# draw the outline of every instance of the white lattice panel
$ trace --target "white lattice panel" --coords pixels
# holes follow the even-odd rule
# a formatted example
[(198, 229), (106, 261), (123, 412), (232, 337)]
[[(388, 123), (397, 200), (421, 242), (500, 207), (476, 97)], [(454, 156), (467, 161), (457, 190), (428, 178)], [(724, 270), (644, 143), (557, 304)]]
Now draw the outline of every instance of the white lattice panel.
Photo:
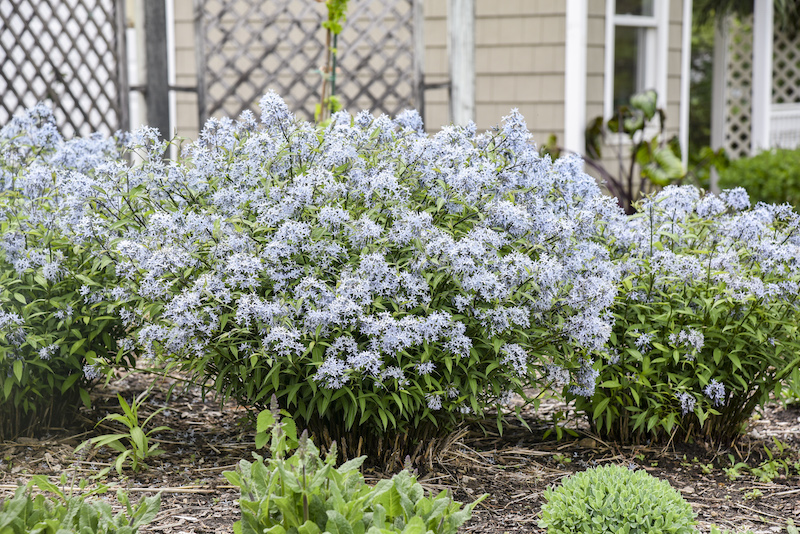
[(785, 33), (776, 28), (774, 35), (773, 54), (774, 59), (773, 68), (773, 103), (780, 104), (800, 103), (800, 33), (792, 39)]
[(751, 119), (752, 71), (752, 16), (742, 21), (731, 18), (728, 25), (729, 36), (726, 72), (727, 76), (725, 91), (725, 129), (724, 146), (730, 157), (735, 158), (750, 155), (751, 141)]

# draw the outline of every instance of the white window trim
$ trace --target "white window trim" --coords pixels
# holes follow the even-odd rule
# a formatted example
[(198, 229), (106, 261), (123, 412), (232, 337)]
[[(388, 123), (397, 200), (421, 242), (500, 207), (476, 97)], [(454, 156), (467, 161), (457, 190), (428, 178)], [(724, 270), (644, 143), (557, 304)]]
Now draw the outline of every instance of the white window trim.
[(646, 74), (646, 79), (652, 80), (658, 95), (657, 105), (661, 108), (666, 108), (667, 96), (669, 22), (670, 0), (654, 0), (653, 16), (621, 15), (616, 15), (616, 0), (606, 0), (605, 32), (604, 83), (604, 118), (606, 122), (612, 117), (613, 109), (615, 38), (615, 26), (645, 27), (654, 28), (653, 42), (648, 43), (655, 51), (656, 60), (646, 62), (646, 67), (652, 70)]

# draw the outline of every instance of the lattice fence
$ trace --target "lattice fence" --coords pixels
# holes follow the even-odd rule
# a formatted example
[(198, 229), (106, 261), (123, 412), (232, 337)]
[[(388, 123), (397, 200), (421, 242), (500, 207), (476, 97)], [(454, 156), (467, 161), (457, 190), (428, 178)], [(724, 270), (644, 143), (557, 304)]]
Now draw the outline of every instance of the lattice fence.
[[(749, 156), (751, 152), (751, 115), (753, 43), (753, 16), (740, 20), (729, 18), (728, 29), (728, 48), (726, 69), (725, 108), (725, 136), (723, 145), (731, 157)], [(791, 148), (800, 146), (800, 35), (792, 39), (776, 25), (773, 34), (773, 50), (772, 113), (770, 119), (770, 141), (772, 146)]]
[[(324, 32), (320, 25), (326, 15), (324, 4), (308, 0), (195, 0), (198, 71), (198, 95), (201, 125), (209, 116), (219, 113), (234, 117), (247, 108), (254, 109), (262, 95), (270, 89), (276, 90), (299, 116), (313, 120), (315, 105), (319, 102), (322, 79), (320, 69), (324, 60)], [(406, 108), (417, 107), (421, 104), (421, 82), (415, 60), (418, 25), (415, 21), (416, 0), (360, 0), (350, 3), (347, 22), (338, 42), (337, 94), (346, 108), (354, 111), (362, 109), (394, 115)]]
[(751, 107), (752, 85), (753, 29), (752, 16), (740, 21), (734, 18), (729, 19), (728, 30), (728, 47), (726, 71), (727, 77), (725, 89), (725, 133), (723, 146), (732, 158), (736, 158), (750, 155), (751, 145)]
[(5, 124), (11, 116), (41, 101), (51, 101), (63, 135), (68, 137), (100, 131), (108, 134), (120, 129), (128, 129), (126, 64), (121, 58), (125, 58), (123, 17), (120, 0), (13, 0), (0, 2), (0, 124)]
[(776, 29), (774, 36), (773, 53), (774, 58), (773, 73), (773, 103), (777, 104), (800, 103), (800, 33), (792, 39), (785, 33)]

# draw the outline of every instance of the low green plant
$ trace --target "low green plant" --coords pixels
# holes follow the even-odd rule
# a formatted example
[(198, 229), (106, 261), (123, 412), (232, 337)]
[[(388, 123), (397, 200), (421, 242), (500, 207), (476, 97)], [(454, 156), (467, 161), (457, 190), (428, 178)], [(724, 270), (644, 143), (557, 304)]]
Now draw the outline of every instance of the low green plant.
[(552, 458), (556, 463), (564, 465), (570, 463), (572, 461), (570, 457), (566, 455), (559, 453), (555, 453)]
[(793, 369), (786, 388), (782, 389), (778, 398), (784, 407), (795, 405), (800, 405), (800, 367)]
[(763, 497), (763, 493), (757, 488), (755, 488), (748, 492), (747, 492), (743, 495), (743, 499), (746, 500), (756, 500), (762, 497)]
[[(121, 474), (126, 462), (130, 461), (132, 470), (136, 472), (148, 468), (145, 460), (164, 452), (157, 442), (150, 443), (151, 436), (156, 433), (171, 429), (166, 426), (158, 426), (145, 432), (145, 428), (154, 416), (163, 411), (164, 407), (157, 409), (143, 422), (139, 422), (139, 411), (149, 392), (144, 392), (138, 398), (134, 398), (129, 405), (121, 395), (116, 394), (123, 414), (114, 413), (106, 415), (97, 425), (105, 421), (113, 421), (123, 424), (127, 429), (125, 433), (107, 434), (91, 438), (85, 441), (76, 448), (76, 452), (89, 445), (97, 448), (107, 446), (120, 453), (117, 457), (114, 465), (117, 472)], [(100, 473), (100, 477), (108, 472), (111, 468), (104, 468)]]
[(787, 444), (779, 440), (773, 436), (772, 439), (774, 445), (774, 449), (765, 445), (764, 450), (768, 458), (758, 466), (751, 469), (751, 474), (759, 478), (759, 482), (770, 483), (780, 476), (782, 470), (786, 477), (792, 476), (792, 471), (796, 469), (797, 464), (792, 464), (786, 453), (787, 448)]
[(754, 202), (759, 201), (777, 204), (789, 203), (796, 208), (800, 207), (800, 149), (774, 149), (762, 152), (755, 156), (742, 158), (732, 161), (728, 167), (719, 173), (719, 186), (723, 188), (742, 187), (746, 189)]
[[(154, 519), (160, 508), (160, 493), (154, 496), (141, 499), (135, 506), (131, 504), (126, 493), (118, 490), (116, 499), (126, 507), (123, 511), (113, 514), (110, 504), (101, 500), (87, 500), (87, 497), (105, 493), (108, 488), (102, 485), (92, 489), (88, 488), (85, 479), (79, 482), (76, 495), (74, 486), (65, 491), (66, 475), (61, 476), (61, 488), (42, 475), (35, 475), (26, 486), (20, 486), (13, 497), (4, 501), (0, 510), (0, 533), (9, 534), (135, 534), (141, 526), (148, 524)], [(33, 496), (33, 487), (47, 493)]]
[(428, 497), (414, 475), (405, 470), (393, 476), (391, 480), (381, 480), (373, 487), (366, 484), (360, 470), (364, 456), (350, 460), (336, 468), (337, 453), (335, 443), (323, 458), (305, 430), (296, 441), (292, 435), (295, 427), (275, 411), (271, 413), (272, 423), (269, 430), (270, 456), (266, 459), (254, 453), (256, 462), (240, 461), (237, 471), (223, 472), (227, 480), (241, 491), (240, 506), (243, 518), (234, 525), (235, 534), (283, 534), (295, 532), (302, 534), (320, 534), (324, 532), (358, 532), (370, 534), (419, 533), (455, 534), (459, 526), (470, 518), (472, 509), (484, 496), (463, 508), (444, 491), (433, 497)]
[[(722, 531), (717, 525), (711, 525), (710, 534), (753, 534), (753, 530), (748, 530), (744, 532), (740, 532), (732, 531), (726, 529)], [(789, 534), (793, 534), (791, 531)]]
[(749, 470), (749, 466), (743, 462), (736, 462), (734, 456), (731, 454), (727, 455), (732, 466), (723, 468), (723, 472), (730, 481), (734, 481), (743, 476), (742, 470)]
[(588, 534), (607, 533), (689, 534), (694, 533), (695, 517), (691, 507), (667, 481), (657, 479), (642, 470), (633, 470), (619, 465), (607, 465), (580, 472), (569, 477), (557, 488), (550, 487), (544, 493), (546, 503), (542, 506), (539, 527), (547, 529), (547, 534), (565, 534), (584, 533)]

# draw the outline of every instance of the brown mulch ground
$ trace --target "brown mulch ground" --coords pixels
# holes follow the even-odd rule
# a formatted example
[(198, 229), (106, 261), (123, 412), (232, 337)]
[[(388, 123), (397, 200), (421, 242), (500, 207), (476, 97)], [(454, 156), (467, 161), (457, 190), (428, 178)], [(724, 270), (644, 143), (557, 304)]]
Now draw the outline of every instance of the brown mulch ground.
[[(765, 484), (747, 472), (731, 481), (723, 469), (730, 466), (729, 454), (753, 467), (767, 459), (764, 446), (774, 449), (773, 437), (788, 445), (782, 456), (791, 464), (800, 461), (800, 406), (770, 406), (762, 417), (752, 422), (750, 432), (731, 449), (714, 449), (704, 444), (625, 447), (601, 441), (577, 424), (578, 438), (542, 439), (551, 413), (565, 407), (547, 401), (537, 413), (526, 417), (532, 432), (517, 423), (508, 427), (503, 435), (468, 427), (451, 436), (448, 447), (431, 464), (420, 466), (422, 485), (433, 491), (449, 488), (462, 503), (486, 493), (490, 496), (477, 507), (470, 522), (460, 531), (480, 534), (542, 532), (537, 525), (543, 489), (575, 471), (610, 462), (642, 468), (656, 477), (667, 479), (693, 507), (703, 532), (708, 532), (712, 523), (724, 528), (761, 533), (783, 532), (789, 519), (800, 525), (800, 477), (796, 468)], [(167, 407), (150, 423), (172, 428), (158, 437), (165, 454), (152, 459), (149, 470), (119, 478), (113, 469), (104, 483), (126, 489), (133, 498), (162, 491), (162, 508), (155, 521), (139, 532), (178, 534), (232, 532), (232, 523), (238, 519), (238, 489), (230, 486), (221, 472), (234, 469), (239, 459), (250, 459), (254, 447), (252, 431), (243, 423), (244, 411), (231, 404), (221, 408), (210, 395), (205, 396), (195, 387), (166, 396), (167, 383), (157, 387), (142, 409), (142, 420), (159, 407)], [(73, 453), (76, 446), (88, 437), (117, 431), (110, 425), (93, 426), (105, 413), (120, 411), (115, 396), (118, 391), (128, 400), (145, 390), (150, 382), (143, 375), (132, 375), (95, 393), (95, 410), (84, 414), (83, 424), (70, 429), (55, 429), (42, 439), (24, 439), (0, 443), (0, 500), (12, 494), (16, 485), (37, 474), (89, 477), (115, 459), (108, 450), (94, 450), (82, 455)], [(392, 474), (366, 469), (365, 476), (370, 482)]]

